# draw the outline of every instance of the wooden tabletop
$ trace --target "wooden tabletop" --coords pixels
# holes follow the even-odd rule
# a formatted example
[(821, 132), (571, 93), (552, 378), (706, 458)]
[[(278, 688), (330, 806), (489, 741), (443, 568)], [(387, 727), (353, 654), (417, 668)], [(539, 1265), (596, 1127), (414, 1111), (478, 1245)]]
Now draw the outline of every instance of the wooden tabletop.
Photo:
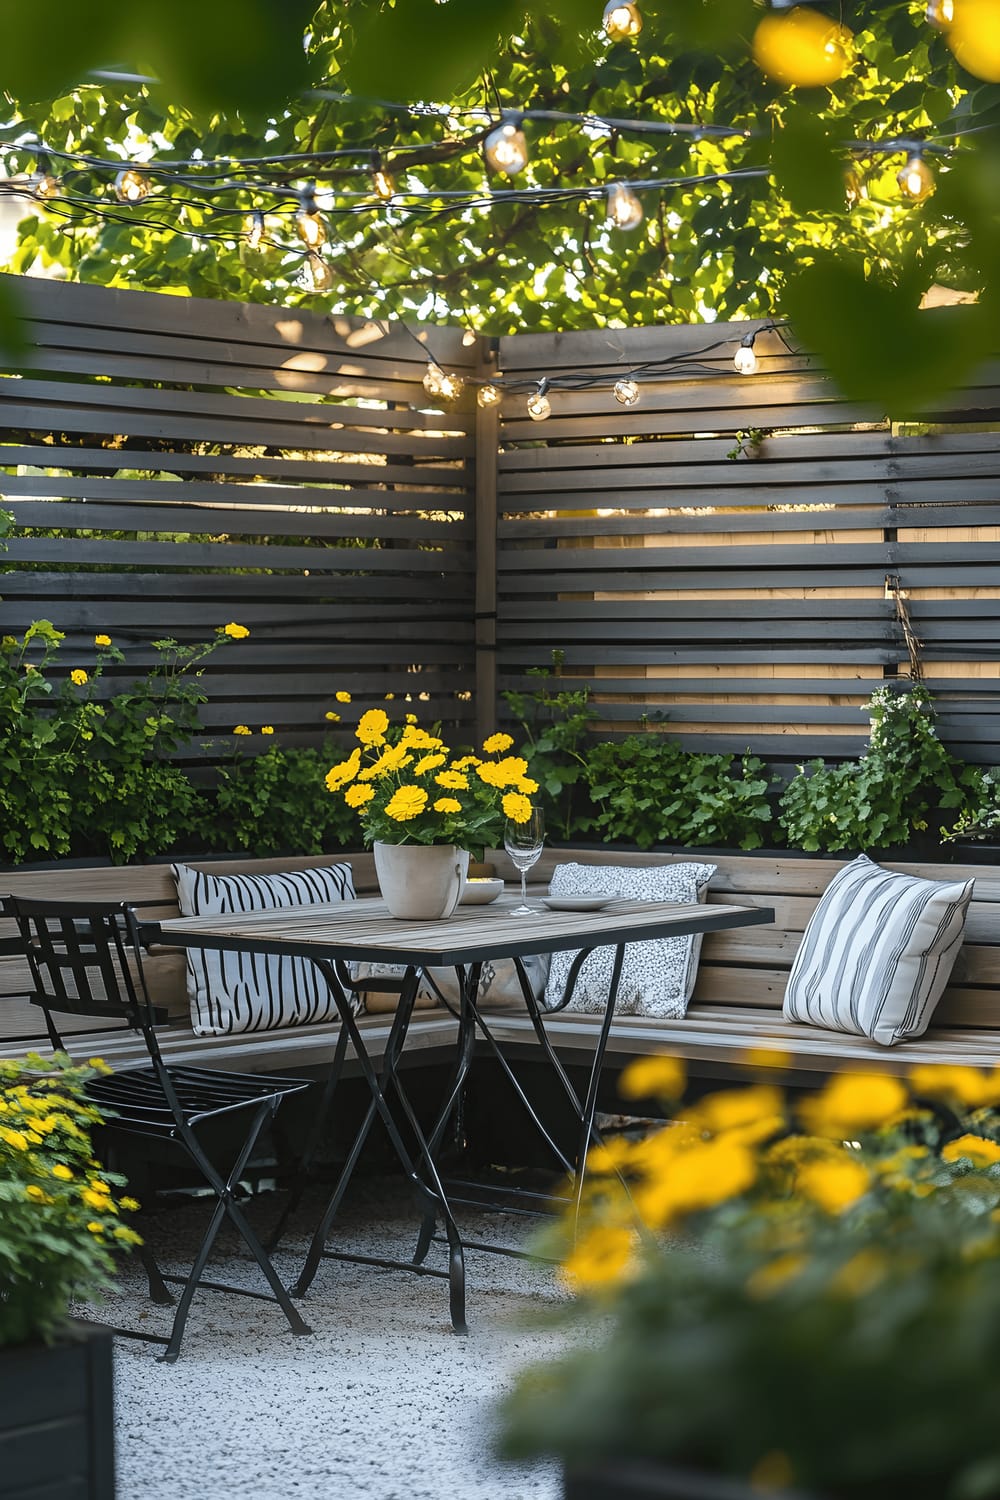
[(703, 905), (611, 900), (600, 911), (578, 912), (552, 910), (538, 903), (530, 916), (512, 915), (519, 898), (513, 892), (486, 906), (460, 906), (451, 917), (436, 922), (393, 919), (380, 898), (215, 916), (186, 917), (142, 924), (144, 939), (171, 945), (384, 962), (422, 966), (453, 966), (491, 959), (679, 936), (725, 928), (774, 922), (773, 909), (721, 904)]

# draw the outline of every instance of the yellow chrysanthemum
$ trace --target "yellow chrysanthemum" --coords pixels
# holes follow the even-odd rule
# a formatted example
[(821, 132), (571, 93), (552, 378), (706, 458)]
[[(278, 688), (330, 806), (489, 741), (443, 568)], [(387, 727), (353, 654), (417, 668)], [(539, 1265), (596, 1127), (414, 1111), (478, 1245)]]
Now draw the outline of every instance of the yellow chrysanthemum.
[(393, 701), (396, 695), (392, 692), (387, 692), (384, 696), (384, 701)]
[(520, 824), (527, 823), (531, 817), (532, 807), (529, 799), (519, 792), (507, 792), (502, 799), (502, 808), (505, 816), (515, 822)]
[(869, 1172), (860, 1162), (854, 1161), (845, 1155), (841, 1160), (813, 1161), (802, 1166), (796, 1177), (796, 1187), (801, 1194), (810, 1199), (830, 1214), (839, 1214), (847, 1210), (868, 1191), (871, 1180)]
[(52, 1175), (58, 1179), (64, 1181), (73, 1181), (73, 1173), (68, 1167), (61, 1163), (58, 1163), (52, 1167)]
[(78, 686), (84, 686), (89, 680), (88, 673), (82, 669), (73, 669), (70, 674), (71, 681)]
[(408, 721), (402, 732), (400, 743), (408, 749), (413, 750), (435, 751), (443, 748), (443, 743), (440, 738), (432, 735), (427, 731), (410, 722), (408, 717)]
[(405, 720), (407, 725), (417, 725), (417, 716), (412, 713), (406, 713)]
[(410, 765), (412, 758), (401, 744), (386, 748), (375, 762), (368, 766), (360, 773), (359, 780), (366, 782), (375, 780), (405, 768)]
[(437, 752), (423, 756), (414, 767), (413, 775), (422, 775), (436, 769), (445, 763), (447, 757), (442, 753)]
[(28, 1142), (24, 1134), (17, 1130), (7, 1127), (0, 1127), (0, 1140), (2, 1140), (12, 1147), (17, 1150), (27, 1150)]
[(535, 794), (539, 791), (539, 783), (529, 777), (524, 777), (515, 785), (515, 790), (527, 796), (531, 796)]
[(104, 1226), (99, 1221), (89, 1221), (86, 1226), (88, 1231), (89, 1232), (94, 1235), (102, 1235)]
[(1000, 1145), (989, 1139), (971, 1133), (967, 1133), (947, 1143), (941, 1150), (941, 1158), (952, 1163), (964, 1158), (968, 1160), (975, 1166), (980, 1167), (988, 1166), (1000, 1160)]
[(263, 735), (273, 735), (275, 731), (272, 725), (263, 725), (260, 731)]
[(619, 1090), (623, 1097), (630, 1099), (649, 1098), (679, 1099), (683, 1093), (686, 1081), (686, 1066), (679, 1058), (667, 1056), (650, 1056), (636, 1059), (625, 1068), (619, 1082)]
[(356, 782), (348, 787), (344, 794), (344, 799), (347, 805), (353, 809), (358, 810), (371, 800), (375, 796), (374, 788), (369, 784), (364, 784), (360, 782)]
[(461, 804), (457, 799), (447, 797), (443, 797), (436, 800), (433, 804), (433, 810), (442, 814), (451, 814), (460, 813), (462, 809)]
[(654, 1171), (647, 1184), (636, 1190), (635, 1200), (644, 1218), (652, 1227), (665, 1227), (677, 1217), (716, 1206), (748, 1190), (756, 1180), (757, 1168), (755, 1157), (745, 1145), (723, 1136), (706, 1143), (698, 1142), (672, 1155), (669, 1171)]
[(28, 1198), (35, 1202), (44, 1203), (49, 1203), (53, 1200), (37, 1184), (29, 1184), (25, 1189), (25, 1193)]
[(453, 761), (452, 765), (452, 769), (460, 772), (478, 766), (480, 762), (479, 758), (472, 754), (468, 754)]
[(234, 622), (230, 622), (223, 627), (223, 633), (227, 636), (233, 639), (243, 639), (248, 637), (250, 633), (249, 629)]
[(384, 810), (388, 817), (399, 822), (408, 821), (420, 815), (426, 808), (428, 795), (425, 789), (411, 784), (406, 784), (397, 789)]
[(501, 753), (511, 748), (514, 742), (512, 737), (505, 733), (496, 733), (483, 741), (483, 749), (488, 754)]
[(387, 714), (381, 709), (370, 709), (362, 715), (355, 732), (358, 740), (367, 747), (373, 747), (383, 744), (385, 740), (385, 735), (389, 722)]
[(910, 1069), (909, 1080), (914, 1094), (922, 1099), (943, 1099), (956, 1101), (970, 1108), (976, 1108), (996, 1102), (1000, 1093), (1000, 1082), (996, 1076), (971, 1066), (922, 1064)]
[(467, 790), (469, 785), (468, 778), (464, 773), (451, 769), (439, 772), (435, 779), (436, 784), (447, 790)]
[(339, 691), (335, 693), (335, 701), (343, 704), (347, 704), (351, 702), (351, 693), (344, 691)]
[(88, 1206), (95, 1210), (105, 1212), (112, 1208), (111, 1200), (106, 1193), (96, 1191), (90, 1187), (81, 1192), (81, 1200)]
[(771, 1126), (776, 1119), (780, 1126), (783, 1109), (783, 1096), (780, 1090), (770, 1085), (758, 1085), (736, 1089), (719, 1091), (704, 1097), (691, 1109), (689, 1117), (693, 1123), (714, 1134), (737, 1130), (763, 1122)]
[(750, 1296), (756, 1299), (766, 1298), (780, 1290), (803, 1271), (809, 1263), (807, 1257), (801, 1254), (791, 1253), (784, 1253), (757, 1269), (747, 1278), (746, 1289)]
[(360, 767), (360, 750), (356, 748), (346, 760), (333, 766), (326, 775), (325, 784), (328, 791), (334, 792), (339, 790), (356, 777)]
[(842, 1074), (833, 1079), (816, 1097), (803, 1100), (799, 1106), (799, 1113), (812, 1133), (850, 1140), (857, 1133), (877, 1127), (898, 1113), (908, 1102), (907, 1090), (896, 1077), (876, 1074)]
[(235, 735), (250, 735), (252, 732), (248, 725), (242, 724), (234, 726), (233, 733)]
[(635, 1247), (633, 1232), (625, 1227), (609, 1226), (598, 1226), (582, 1237), (563, 1263), (562, 1269), (570, 1283), (583, 1287), (603, 1285), (616, 1280), (624, 1274), (633, 1260)]
[(338, 713), (333, 711), (327, 711), (324, 716), (327, 721), (332, 722), (340, 722), (342, 716)]
[(101, 648), (110, 647), (112, 643), (110, 636), (103, 634), (99, 634), (95, 636), (94, 641), (95, 646)]
[(140, 1207), (139, 1201), (129, 1196), (123, 1196), (120, 1200), (120, 1206), (127, 1212), (137, 1212)]

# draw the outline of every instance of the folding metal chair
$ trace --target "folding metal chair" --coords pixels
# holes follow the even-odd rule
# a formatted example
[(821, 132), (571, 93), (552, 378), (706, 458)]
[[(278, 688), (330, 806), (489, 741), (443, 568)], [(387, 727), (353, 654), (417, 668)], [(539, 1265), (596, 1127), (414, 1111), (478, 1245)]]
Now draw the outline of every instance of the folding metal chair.
[[(125, 903), (71, 903), (4, 896), (4, 913), (17, 919), (36, 987), (32, 1000), (44, 1008), (52, 1046), (66, 1051), (55, 1020), (58, 1013), (120, 1019), (144, 1036), (151, 1066), (125, 1069), (90, 1081), (87, 1095), (107, 1114), (108, 1130), (124, 1135), (159, 1139), (184, 1153), (214, 1192), (217, 1202), (188, 1276), (163, 1275), (146, 1245), (141, 1251), (152, 1300), (165, 1305), (174, 1301), (164, 1282), (175, 1282), (183, 1286), (169, 1337), (115, 1330), (166, 1345), (161, 1361), (177, 1360), (193, 1295), (200, 1287), (278, 1302), (294, 1334), (310, 1334), (237, 1200), (235, 1191), (265, 1124), (273, 1118), (283, 1098), (309, 1087), (308, 1081), (259, 1074), (251, 1075), (199, 1067), (167, 1065), (162, 1058), (142, 966), (141, 945), (134, 911)], [(272, 1290), (268, 1293), (202, 1279), (218, 1232), (226, 1218), (235, 1227)], [(249, 1116), (246, 1133), (226, 1176), (216, 1167), (198, 1136), (201, 1126), (242, 1111)]]

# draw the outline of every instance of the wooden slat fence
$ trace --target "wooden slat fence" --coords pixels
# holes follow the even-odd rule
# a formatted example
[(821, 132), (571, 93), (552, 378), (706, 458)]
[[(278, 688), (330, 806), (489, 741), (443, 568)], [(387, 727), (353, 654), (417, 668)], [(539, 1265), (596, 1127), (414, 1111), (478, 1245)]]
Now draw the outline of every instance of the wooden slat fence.
[(448, 368), (472, 370), (478, 356), (457, 330), (400, 326), (272, 308), (19, 279), (18, 290), (32, 346), (28, 367), (0, 377), (0, 501), (15, 514), (17, 528), (0, 560), (0, 626), (16, 635), (33, 619), (47, 616), (68, 636), (59, 658), (65, 670), (93, 663), (93, 635), (107, 632), (128, 657), (119, 682), (153, 661), (152, 638), (200, 641), (231, 619), (250, 628), (250, 638), (209, 659), (204, 721), (220, 745), (236, 723), (272, 724), (288, 743), (312, 744), (329, 728), (323, 717), (337, 688), (352, 692), (359, 707), (410, 694), (423, 715), (469, 729), (474, 685), (474, 417), (467, 412), (434, 412), (420, 382), (428, 366), (419, 340)]
[[(735, 373), (731, 358), (749, 324), (519, 336), (500, 340), (499, 363), (507, 378), (526, 382), (570, 373), (611, 378), (584, 390), (550, 389), (551, 418), (532, 423), (521, 395), (505, 400), (499, 435), (497, 614), (499, 688), (531, 686), (525, 670), (550, 665), (553, 648), (564, 653), (563, 685), (588, 684), (599, 696), (601, 718), (609, 734), (632, 731), (647, 718), (694, 748), (740, 751), (748, 745), (777, 764), (820, 754), (832, 759), (860, 752), (869, 728), (862, 703), (884, 679), (910, 673), (896, 587), (920, 642), (920, 667), (939, 700), (941, 734), (958, 754), (983, 763), (1000, 760), (1000, 364), (984, 368), (974, 384), (915, 426), (896, 427), (871, 410), (846, 402), (809, 357), (793, 354), (776, 331), (756, 337), (759, 370), (747, 378)], [(614, 401), (609, 382), (645, 361), (690, 356), (669, 374), (642, 380), (640, 404), (626, 409)], [(751, 427), (766, 433), (757, 457), (728, 456)]]

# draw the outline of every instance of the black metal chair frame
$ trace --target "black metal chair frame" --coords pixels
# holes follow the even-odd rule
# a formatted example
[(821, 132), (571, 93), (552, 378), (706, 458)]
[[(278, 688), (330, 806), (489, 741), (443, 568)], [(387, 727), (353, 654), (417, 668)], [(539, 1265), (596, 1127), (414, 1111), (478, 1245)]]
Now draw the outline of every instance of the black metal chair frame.
[[(179, 1149), (191, 1160), (216, 1196), (215, 1208), (187, 1276), (162, 1274), (148, 1246), (139, 1249), (153, 1302), (168, 1306), (175, 1300), (164, 1283), (173, 1281), (182, 1287), (169, 1337), (118, 1328), (117, 1333), (165, 1345), (160, 1361), (176, 1361), (194, 1293), (201, 1288), (277, 1302), (296, 1336), (310, 1333), (244, 1213), (235, 1193), (264, 1126), (273, 1118), (283, 1098), (311, 1086), (308, 1081), (261, 1074), (251, 1075), (193, 1066), (168, 1065), (162, 1057), (142, 965), (140, 935), (134, 910), (126, 903), (73, 903), (6, 896), (2, 900), (4, 914), (16, 918), (36, 988), (32, 1000), (44, 1009), (49, 1037), (55, 1049), (67, 1051), (52, 1012), (121, 1020), (144, 1036), (151, 1066), (125, 1069), (89, 1081), (88, 1097), (107, 1114), (107, 1130), (125, 1135), (159, 1139)], [(264, 1292), (203, 1279), (218, 1232), (228, 1218), (271, 1288)], [(250, 1111), (246, 1136), (226, 1174), (216, 1167), (199, 1139), (198, 1130), (205, 1122)], [(95, 988), (94, 973), (99, 974), (100, 994)]]

